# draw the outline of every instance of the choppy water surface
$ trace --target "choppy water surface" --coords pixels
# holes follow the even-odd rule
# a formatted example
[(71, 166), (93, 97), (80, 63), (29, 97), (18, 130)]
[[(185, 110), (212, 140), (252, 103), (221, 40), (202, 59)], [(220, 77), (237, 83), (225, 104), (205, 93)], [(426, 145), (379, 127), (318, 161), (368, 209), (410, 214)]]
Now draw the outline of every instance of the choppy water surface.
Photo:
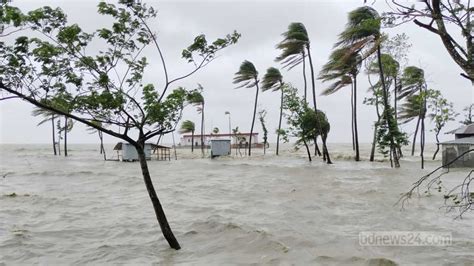
[[(474, 214), (469, 214), (461, 220), (453, 220), (455, 214), (447, 214), (439, 207), (443, 205), (442, 193), (433, 193), (431, 197), (414, 198), (406, 210), (401, 212), (399, 206), (393, 206), (402, 192), (406, 192), (412, 182), (429, 170), (421, 171), (415, 158), (403, 159), (401, 169), (390, 169), (387, 163), (353, 162), (346, 159), (351, 152), (350, 146), (345, 145), (333, 147), (335, 165), (325, 165), (318, 159), (311, 164), (306, 162), (302, 153), (287, 153), (282, 156), (257, 156), (250, 158), (192, 159), (187, 150), (178, 150), (179, 160), (167, 162), (150, 161), (149, 165), (157, 191), (182, 250), (171, 250), (162, 236), (144, 185), (138, 163), (104, 162), (93, 145), (72, 145), (69, 158), (52, 157), (49, 145), (2, 145), (0, 149), (0, 174), (7, 174), (5, 178), (0, 177), (0, 264), (108, 264), (117, 263), (140, 264), (223, 264), (244, 263), (350, 265), (391, 265), (391, 261), (399, 264), (454, 265), (474, 265)], [(362, 231), (429, 231), (452, 232), (453, 244), (446, 247), (366, 247), (359, 245), (358, 234)], [(458, 182), (465, 172), (455, 172), (445, 178), (450, 182)], [(439, 166), (438, 162), (428, 162), (427, 170)]]

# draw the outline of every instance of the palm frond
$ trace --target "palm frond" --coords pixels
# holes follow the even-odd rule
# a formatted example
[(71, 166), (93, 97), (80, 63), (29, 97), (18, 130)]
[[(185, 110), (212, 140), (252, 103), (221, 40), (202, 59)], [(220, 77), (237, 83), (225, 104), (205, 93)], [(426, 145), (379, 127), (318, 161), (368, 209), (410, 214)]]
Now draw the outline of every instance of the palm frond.
[(235, 73), (235, 76), (233, 82), (235, 84), (241, 84), (236, 88), (244, 88), (242, 87), (250, 88), (256, 85), (256, 84), (258, 77), (258, 72), (255, 67), (250, 61), (246, 60), (240, 65), (239, 71)]
[(279, 90), (283, 84), (283, 78), (280, 71), (276, 68), (274, 67), (270, 67), (265, 74), (262, 81), (262, 91), (265, 91), (270, 89), (274, 91)]

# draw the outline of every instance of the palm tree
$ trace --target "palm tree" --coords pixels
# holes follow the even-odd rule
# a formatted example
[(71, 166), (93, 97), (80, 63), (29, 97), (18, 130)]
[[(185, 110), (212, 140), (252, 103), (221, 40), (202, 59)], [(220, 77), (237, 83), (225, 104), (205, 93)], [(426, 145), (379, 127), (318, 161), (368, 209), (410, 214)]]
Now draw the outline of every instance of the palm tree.
[(329, 95), (334, 93), (347, 85), (351, 85), (351, 98), (352, 120), (352, 138), (353, 148), (356, 152), (355, 157), (356, 162), (360, 160), (357, 121), (357, 75), (358, 75), (361, 63), (360, 56), (358, 53), (351, 53), (350, 49), (346, 47), (334, 50), (331, 54), (329, 61), (324, 65), (319, 75), (319, 79), (325, 82), (330, 81), (334, 82), (326, 89), (322, 93), (322, 95)]
[(252, 137), (253, 133), (254, 126), (257, 108), (259, 88), (258, 72), (253, 64), (249, 61), (245, 60), (240, 66), (239, 71), (235, 73), (235, 76), (233, 82), (235, 84), (241, 84), (236, 88), (244, 88), (242, 87), (249, 88), (256, 87), (255, 101), (254, 106), (253, 115), (250, 133), (249, 142), (249, 156), (251, 156)]
[(302, 63), (303, 68), (302, 70), (303, 74), (304, 86), (304, 99), (306, 102), (307, 96), (307, 90), (306, 67), (306, 59), (305, 45), (308, 41), (308, 36), (303, 24), (299, 23), (292, 23), (288, 26), (288, 30), (281, 35), (285, 38), (278, 44), (277, 44), (276, 48), (281, 50), (281, 54), (274, 60), (277, 62), (281, 62), (285, 68), (291, 69)]
[(39, 108), (34, 108), (32, 112), (32, 115), (36, 117), (38, 116), (42, 116), (43, 118), (44, 119), (37, 124), (38, 126), (43, 124), (49, 121), (51, 121), (52, 129), (52, 135), (53, 151), (54, 155), (57, 155), (56, 145), (55, 134), (55, 120), (56, 116), (55, 113), (51, 112), (51, 111)]
[(379, 69), (380, 80), (382, 87), (382, 96), (384, 109), (383, 114), (384, 121), (387, 125), (388, 132), (387, 135), (390, 146), (390, 151), (395, 167), (399, 167), (399, 156), (397, 152), (398, 143), (395, 142), (395, 136), (399, 135), (398, 127), (395, 122), (393, 116), (393, 112), (388, 99), (388, 92), (385, 80), (381, 58), (381, 44), (385, 38), (380, 31), (381, 23), (381, 18), (375, 9), (367, 6), (363, 6), (354, 10), (349, 13), (348, 18), (349, 20), (344, 31), (339, 36), (339, 40), (334, 47), (348, 47), (351, 54), (360, 53), (361, 55), (361, 60), (365, 60), (369, 56), (376, 52)]
[(414, 155), (416, 138), (418, 131), (420, 127), (420, 144), (421, 168), (424, 169), (424, 157), (425, 135), (425, 125), (424, 121), (426, 116), (426, 108), (427, 88), (423, 70), (414, 66), (410, 66), (405, 68), (401, 79), (402, 85), (400, 92), (400, 98), (407, 97), (407, 102), (401, 112), (404, 116), (405, 121), (409, 121), (418, 116), (418, 118), (412, 145), (412, 156)]
[(202, 94), (203, 88), (200, 84), (198, 84), (198, 88), (192, 91), (188, 94), (188, 102), (193, 105), (197, 107), (198, 113), (201, 113), (201, 148), (202, 154), (204, 157), (204, 113), (205, 103), (204, 98)]
[(194, 122), (193, 122), (189, 120), (185, 120), (181, 125), (181, 127), (179, 131), (180, 134), (191, 133), (191, 150), (193, 153), (194, 147), (194, 138), (195, 126)]
[(266, 73), (263, 78), (262, 83), (262, 91), (266, 91), (271, 89), (273, 91), (278, 91), (278, 89), (281, 93), (280, 113), (277, 133), (276, 154), (277, 156), (279, 153), (279, 145), (281, 129), (283, 110), (284, 92), (283, 88), (285, 84), (282, 79), (283, 79), (281, 74), (279, 70), (277, 68), (271, 67), (269, 68), (268, 68)]
[[(106, 160), (106, 153), (103, 142), (103, 132), (94, 128), (90, 127), (87, 128), (87, 129), (91, 134), (98, 133), (98, 135), (100, 142), (100, 154), (103, 154), (104, 160)], [(104, 127), (104, 126), (101, 122), (97, 121), (93, 121), (93, 123), (99, 126)]]

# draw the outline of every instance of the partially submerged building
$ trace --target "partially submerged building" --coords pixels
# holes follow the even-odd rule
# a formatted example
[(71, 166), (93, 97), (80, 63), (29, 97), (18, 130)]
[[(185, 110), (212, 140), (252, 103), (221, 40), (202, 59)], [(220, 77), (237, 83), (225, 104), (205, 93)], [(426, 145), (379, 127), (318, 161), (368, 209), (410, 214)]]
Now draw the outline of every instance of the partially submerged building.
[(211, 142), (211, 158), (213, 158), (219, 156), (227, 156), (231, 154), (231, 140), (229, 139), (212, 139)]
[(467, 167), (474, 168), (474, 152), (467, 152), (474, 149), (474, 124), (470, 124), (449, 132), (447, 132), (455, 135), (455, 140), (445, 142), (441, 143), (442, 149), (442, 162), (444, 166), (450, 163), (449, 168), (456, 167)]
[[(118, 160), (123, 161), (137, 161), (139, 160), (137, 151), (135, 147), (129, 143), (121, 142), (120, 142), (115, 145), (114, 150), (115, 151), (117, 151), (117, 156)], [(150, 143), (146, 143), (144, 149), (146, 159), (149, 160), (151, 159), (152, 144)]]
[[(207, 134), (203, 135), (204, 141), (204, 146), (209, 146), (212, 139), (213, 140), (221, 140), (225, 139), (230, 140), (231, 138), (234, 147), (239, 142), (243, 148), (245, 146), (245, 142), (248, 142), (250, 138), (250, 133), (240, 133), (236, 134)], [(195, 134), (194, 137), (190, 134), (181, 135), (180, 146), (189, 147), (192, 145), (192, 139), (194, 139), (194, 147), (200, 147), (201, 143), (201, 134)], [(259, 138), (258, 140), (259, 133), (252, 133), (252, 147), (263, 147), (259, 142)]]

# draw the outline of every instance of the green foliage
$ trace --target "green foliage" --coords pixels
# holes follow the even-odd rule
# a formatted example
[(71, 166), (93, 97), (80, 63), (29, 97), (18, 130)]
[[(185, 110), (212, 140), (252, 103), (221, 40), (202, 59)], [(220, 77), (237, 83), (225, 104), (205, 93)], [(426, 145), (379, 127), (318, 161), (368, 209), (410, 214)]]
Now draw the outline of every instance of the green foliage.
[(462, 122), (461, 120), (461, 124), (468, 125), (474, 123), (474, 118), (473, 120), (474, 112), (474, 104), (471, 104), (462, 110), (466, 112), (465, 117), (465, 118)]
[(380, 120), (376, 123), (377, 129), (376, 139), (377, 147), (378, 151), (385, 156), (390, 155), (391, 141), (393, 139), (395, 146), (398, 147), (408, 145), (408, 135), (405, 133), (400, 131), (397, 123), (394, 117), (394, 109), (390, 107), (390, 108), (384, 110)]
[(376, 10), (372, 8), (367, 6), (363, 6), (356, 9), (352, 11), (348, 14), (348, 21), (345, 29), (339, 36), (339, 40), (335, 46), (341, 46), (352, 45), (357, 42), (361, 42), (365, 43), (367, 38), (376, 38), (380, 37), (381, 19)]
[(262, 83), (262, 89), (263, 91), (270, 90), (276, 91), (281, 89), (283, 85), (283, 78), (280, 72), (277, 68), (271, 67), (269, 68), (268, 68), (263, 78)]
[(189, 120), (186, 120), (182, 122), (179, 132), (180, 134), (187, 133), (194, 133), (195, 129), (195, 123)]
[(357, 75), (362, 61), (360, 55), (357, 53), (353, 53), (349, 47), (344, 47), (333, 50), (331, 54), (327, 63), (325, 64), (320, 72), (318, 80), (319, 79), (325, 82), (332, 81), (328, 88), (325, 89), (322, 93), (322, 95), (329, 95), (348, 85), (351, 85), (353, 81), (353, 77)]
[(449, 121), (454, 121), (455, 117), (459, 115), (454, 109), (453, 103), (444, 98), (439, 90), (431, 89), (427, 91), (427, 106), (429, 110), (428, 116), (435, 124), (433, 131), (438, 135), (444, 127)]
[(330, 125), (324, 112), (319, 110), (315, 111), (309, 107), (307, 102), (302, 99), (298, 96), (297, 89), (289, 85), (284, 87), (284, 106), (285, 114), (289, 128), (288, 129), (288, 133), (293, 137), (297, 138), (295, 146), (297, 147), (301, 146), (304, 142), (308, 143), (314, 141), (315, 137), (318, 136), (329, 133), (330, 129)]
[(235, 76), (233, 82), (235, 84), (239, 84), (237, 88), (241, 88), (245, 87), (247, 88), (251, 88), (257, 85), (258, 81), (258, 72), (255, 67), (250, 61), (246, 60), (240, 65), (239, 71), (235, 73)]
[(187, 62), (191, 63), (195, 63), (194, 55), (196, 54), (202, 58), (202, 62), (205, 63), (210, 61), (214, 59), (217, 52), (233, 44), (237, 43), (241, 35), (235, 31), (231, 34), (227, 34), (225, 38), (219, 38), (210, 44), (208, 44), (207, 40), (204, 34), (202, 34), (196, 37), (195, 38), (192, 44), (182, 51), (182, 57), (187, 60)]
[(293, 22), (288, 26), (288, 30), (281, 35), (285, 38), (275, 47), (280, 50), (281, 50), (281, 54), (274, 61), (281, 62), (286, 68), (291, 69), (298, 65), (305, 60), (305, 49), (309, 42), (309, 38), (304, 24), (297, 22)]
[[(141, 53), (149, 45), (157, 47), (161, 56), (155, 34), (151, 30), (148, 23), (157, 15), (156, 10), (139, 1), (121, 0), (114, 4), (102, 2), (98, 3), (98, 13), (110, 18), (110, 25), (100, 25), (89, 33), (76, 24), (68, 24), (66, 14), (59, 8), (44, 7), (33, 10), (26, 14), (2, 1), (0, 11), (0, 24), (2, 32), (18, 34), (13, 42), (2, 39), (0, 43), (0, 78), (2, 86), (31, 100), (71, 116), (89, 126), (102, 129), (107, 133), (132, 142), (128, 134), (129, 129), (136, 129), (140, 133), (139, 142), (158, 135), (173, 131), (180, 118), (185, 104), (190, 98), (195, 98), (194, 91), (188, 91), (180, 87), (170, 92), (166, 91), (170, 82), (166, 79), (165, 87), (161, 92), (153, 83), (144, 84), (143, 80), (149, 61)], [(183, 79), (211, 61), (219, 51), (237, 42), (241, 35), (235, 32), (208, 44), (204, 35), (197, 36), (192, 45), (185, 49), (191, 57), (196, 54), (202, 58), (202, 65), (189, 74), (172, 81)], [(20, 35), (23, 28), (30, 28), (35, 34)], [(110, 130), (118, 127), (126, 130)], [(101, 47), (99, 51), (95, 47)]]

